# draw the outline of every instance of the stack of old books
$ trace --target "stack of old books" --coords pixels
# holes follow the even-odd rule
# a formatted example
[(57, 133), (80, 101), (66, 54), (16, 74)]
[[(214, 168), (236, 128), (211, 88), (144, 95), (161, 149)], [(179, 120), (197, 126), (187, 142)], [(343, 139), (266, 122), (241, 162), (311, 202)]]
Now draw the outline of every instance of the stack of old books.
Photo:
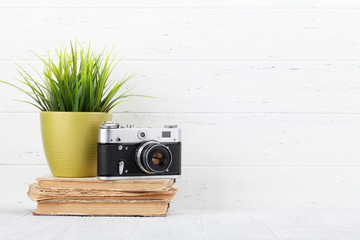
[(174, 186), (174, 179), (119, 180), (104, 181), (96, 178), (58, 178), (50, 176), (35, 179), (37, 182), (30, 185), (28, 194), (31, 200), (37, 201), (37, 208), (33, 213), (37, 215), (109, 215), (142, 216), (166, 216), (168, 211), (169, 205), (177, 190)]

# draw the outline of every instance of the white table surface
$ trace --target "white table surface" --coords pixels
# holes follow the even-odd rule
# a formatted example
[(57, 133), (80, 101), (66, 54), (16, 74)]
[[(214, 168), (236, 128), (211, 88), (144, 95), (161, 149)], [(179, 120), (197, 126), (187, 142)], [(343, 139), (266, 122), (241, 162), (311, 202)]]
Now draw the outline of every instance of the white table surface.
[(171, 209), (167, 217), (76, 217), (54, 216), (33, 216), (30, 209), (0, 209), (0, 239), (47, 239), (143, 239), (234, 239), (312, 239), (317, 240), (324, 239), (328, 240), (337, 239), (360, 239), (360, 208), (328, 208), (312, 207), (278, 208), (248, 208), (232, 210), (207, 210), (185, 209)]

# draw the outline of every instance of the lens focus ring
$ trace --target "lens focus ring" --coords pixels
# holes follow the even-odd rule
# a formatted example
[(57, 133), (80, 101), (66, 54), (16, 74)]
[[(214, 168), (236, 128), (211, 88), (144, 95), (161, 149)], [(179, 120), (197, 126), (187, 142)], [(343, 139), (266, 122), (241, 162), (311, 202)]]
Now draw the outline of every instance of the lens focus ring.
[(144, 142), (137, 150), (136, 155), (136, 162), (139, 168), (144, 172), (149, 174), (162, 173), (166, 171), (170, 167), (172, 160), (172, 155), (170, 150), (166, 146), (155, 141)]

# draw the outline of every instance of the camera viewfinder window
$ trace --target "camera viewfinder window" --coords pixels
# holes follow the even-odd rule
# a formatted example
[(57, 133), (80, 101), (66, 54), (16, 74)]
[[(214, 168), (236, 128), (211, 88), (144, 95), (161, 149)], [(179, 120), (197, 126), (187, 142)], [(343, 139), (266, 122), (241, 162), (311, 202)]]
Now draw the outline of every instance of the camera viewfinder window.
[(162, 137), (165, 138), (170, 138), (171, 136), (171, 132), (169, 131), (163, 131), (162, 133)]

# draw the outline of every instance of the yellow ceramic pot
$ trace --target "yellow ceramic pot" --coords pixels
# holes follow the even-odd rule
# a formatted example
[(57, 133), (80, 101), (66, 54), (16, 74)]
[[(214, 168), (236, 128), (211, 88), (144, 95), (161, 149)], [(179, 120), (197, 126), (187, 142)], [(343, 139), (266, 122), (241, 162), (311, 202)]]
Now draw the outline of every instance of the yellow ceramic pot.
[(93, 112), (41, 112), (40, 114), (42, 138), (46, 158), (53, 175), (57, 177), (90, 177), (97, 176), (97, 147), (98, 129), (103, 121), (109, 121), (113, 118), (111, 113)]

